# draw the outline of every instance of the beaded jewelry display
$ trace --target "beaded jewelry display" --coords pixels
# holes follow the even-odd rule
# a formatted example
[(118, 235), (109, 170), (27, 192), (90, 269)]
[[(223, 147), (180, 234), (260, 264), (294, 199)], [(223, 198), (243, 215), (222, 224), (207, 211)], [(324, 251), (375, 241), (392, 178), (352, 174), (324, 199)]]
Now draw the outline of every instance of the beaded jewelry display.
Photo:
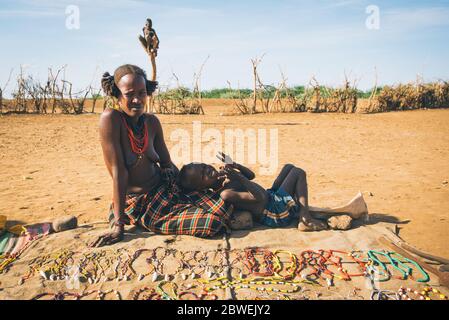
[(447, 296), (441, 293), (438, 289), (430, 287), (426, 287), (422, 290), (421, 291), (414, 289), (402, 287), (400, 287), (398, 291), (398, 296), (399, 300), (433, 300), (431, 295), (435, 295), (437, 296), (439, 300), (448, 300)]
[[(28, 272), (19, 279), (19, 285), (34, 275), (38, 275), (45, 281), (67, 280), (69, 276), (67, 268), (74, 267), (78, 268), (80, 278), (89, 284), (114, 280), (119, 281), (133, 280), (138, 281), (151, 277), (151, 281), (158, 283), (155, 289), (145, 286), (134, 292), (133, 299), (162, 299), (166, 300), (183, 299), (217, 299), (214, 290), (230, 288), (236, 290), (253, 290), (264, 296), (275, 295), (286, 297), (302, 290), (302, 284), (319, 285), (325, 281), (328, 287), (335, 285), (334, 280), (350, 281), (353, 277), (365, 276), (372, 282), (371, 300), (390, 300), (394, 299), (407, 300), (417, 299), (422, 300), (441, 299), (447, 301), (447, 297), (436, 288), (426, 287), (420, 291), (402, 287), (396, 292), (376, 289), (375, 282), (392, 279), (411, 280), (419, 282), (429, 281), (430, 277), (422, 267), (414, 261), (394, 252), (369, 250), (365, 254), (359, 251), (348, 252), (337, 250), (305, 250), (297, 254), (287, 250), (280, 249), (272, 251), (263, 248), (253, 247), (238, 250), (184, 251), (162, 247), (151, 249), (139, 249), (132, 251), (125, 248), (113, 250), (102, 250), (79, 253), (68, 250), (60, 250), (50, 254), (38, 256), (30, 261)], [(79, 299), (94, 295), (101, 300), (112, 294), (121, 299), (119, 292), (111, 289), (107, 291), (95, 290), (86, 291), (81, 294), (68, 292), (44, 293), (35, 296), (36, 299), (48, 298), (57, 299)], [(174, 273), (168, 273), (170, 265), (175, 267)], [(184, 282), (179, 289), (175, 282)], [(347, 269), (348, 264), (352, 265), (351, 272)]]
[(154, 288), (147, 287), (143, 287), (133, 293), (132, 298), (134, 300), (161, 300), (162, 298), (160, 294), (156, 293)]

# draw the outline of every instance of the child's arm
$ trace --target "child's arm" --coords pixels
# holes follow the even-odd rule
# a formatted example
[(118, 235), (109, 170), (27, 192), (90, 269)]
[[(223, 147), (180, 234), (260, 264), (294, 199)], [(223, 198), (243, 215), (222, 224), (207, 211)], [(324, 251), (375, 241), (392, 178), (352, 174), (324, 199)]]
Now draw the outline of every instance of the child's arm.
[(243, 174), (236, 171), (231, 168), (227, 168), (225, 171), (227, 177), (230, 181), (238, 184), (242, 186), (247, 191), (236, 191), (231, 189), (227, 189), (221, 192), (220, 195), (224, 200), (239, 207), (245, 207), (251, 205), (256, 204), (265, 199), (266, 193), (264, 189), (256, 184), (248, 180)]
[(240, 171), (248, 180), (252, 180), (256, 177), (255, 176), (254, 172), (250, 169), (240, 164), (234, 162), (231, 166), (236, 169)]

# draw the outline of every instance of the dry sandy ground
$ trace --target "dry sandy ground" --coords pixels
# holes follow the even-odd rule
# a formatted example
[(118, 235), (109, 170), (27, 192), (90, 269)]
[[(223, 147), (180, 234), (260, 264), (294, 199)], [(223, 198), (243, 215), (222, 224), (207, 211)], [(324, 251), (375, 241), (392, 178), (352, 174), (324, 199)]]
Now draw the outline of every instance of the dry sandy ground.
[[(310, 191), (310, 204), (316, 206), (333, 206), (346, 202), (360, 190), (364, 193), (374, 223), (384, 221), (394, 223), (402, 221), (400, 235), (412, 245), (437, 255), (448, 256), (449, 198), (449, 110), (428, 110), (367, 115), (357, 114), (284, 114), (241, 116), (220, 116), (228, 107), (218, 106), (219, 101), (210, 101), (205, 116), (159, 116), (164, 128), (166, 141), (169, 149), (175, 144), (170, 138), (170, 132), (181, 127), (192, 133), (192, 121), (201, 121), (203, 129), (216, 128), (223, 132), (225, 128), (247, 128), (264, 129), (277, 128), (279, 135), (279, 164), (292, 163), (307, 171)], [(30, 223), (48, 221), (65, 214), (73, 214), (79, 217), (80, 223), (104, 220), (111, 197), (111, 181), (104, 166), (98, 136), (98, 114), (75, 115), (16, 115), (0, 116), (0, 214), (8, 215), (8, 219)], [(276, 175), (262, 176), (256, 179), (263, 185), (269, 188)], [(252, 165), (257, 174), (259, 165)]]

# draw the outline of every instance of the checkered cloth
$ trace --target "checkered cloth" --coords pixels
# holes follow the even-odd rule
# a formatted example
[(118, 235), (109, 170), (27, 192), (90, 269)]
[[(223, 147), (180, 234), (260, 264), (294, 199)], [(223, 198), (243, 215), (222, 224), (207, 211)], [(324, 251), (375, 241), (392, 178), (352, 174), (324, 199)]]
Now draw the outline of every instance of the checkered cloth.
[[(160, 185), (149, 192), (145, 194), (128, 194), (126, 197), (125, 216), (124, 223), (133, 225), (139, 224), (145, 228), (156, 233), (163, 234), (169, 234), (190, 235), (198, 237), (212, 237), (227, 229), (230, 217), (230, 208), (217, 193), (210, 191), (183, 194), (174, 183), (170, 184), (165, 182)], [(113, 204), (111, 204), (109, 214), (109, 220), (112, 226), (114, 222), (114, 217)]]

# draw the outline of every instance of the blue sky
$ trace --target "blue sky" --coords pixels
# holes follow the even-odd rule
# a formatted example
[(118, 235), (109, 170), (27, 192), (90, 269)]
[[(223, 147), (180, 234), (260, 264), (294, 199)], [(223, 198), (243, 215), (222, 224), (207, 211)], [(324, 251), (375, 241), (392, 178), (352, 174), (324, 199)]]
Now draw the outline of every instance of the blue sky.
[[(228, 86), (227, 81), (234, 87), (250, 87), (252, 80), (250, 59), (265, 54), (259, 69), (261, 78), (266, 84), (276, 84), (280, 79), (280, 69), (287, 76), (289, 85), (307, 84), (313, 75), (323, 84), (336, 86), (342, 83), (345, 73), (358, 80), (360, 88), (365, 89), (373, 85), (376, 67), (379, 84), (390, 84), (415, 80), (418, 73), (427, 81), (449, 78), (449, 1), (324, 0), (306, 1), (281, 0), (211, 1), (75, 0), (0, 0), (0, 36), (2, 43), (0, 51), (0, 86), (4, 85), (12, 67), (16, 73), (22, 64), (27, 72), (45, 81), (48, 67), (57, 67), (67, 64), (66, 78), (74, 83), (75, 89), (81, 89), (93, 81), (97, 87), (100, 74), (106, 70), (112, 73), (116, 67), (124, 63), (138, 64), (150, 72), (149, 61), (137, 39), (146, 18), (150, 16), (161, 41), (158, 59), (158, 79), (161, 85), (174, 85), (173, 71), (183, 85), (191, 86), (194, 74), (209, 55), (204, 68), (201, 84), (203, 89), (208, 89)], [(80, 12), (80, 30), (68, 30), (65, 26), (67, 5), (78, 5)], [(368, 17), (366, 7), (375, 4), (380, 10), (380, 30), (369, 30), (364, 23)]]

